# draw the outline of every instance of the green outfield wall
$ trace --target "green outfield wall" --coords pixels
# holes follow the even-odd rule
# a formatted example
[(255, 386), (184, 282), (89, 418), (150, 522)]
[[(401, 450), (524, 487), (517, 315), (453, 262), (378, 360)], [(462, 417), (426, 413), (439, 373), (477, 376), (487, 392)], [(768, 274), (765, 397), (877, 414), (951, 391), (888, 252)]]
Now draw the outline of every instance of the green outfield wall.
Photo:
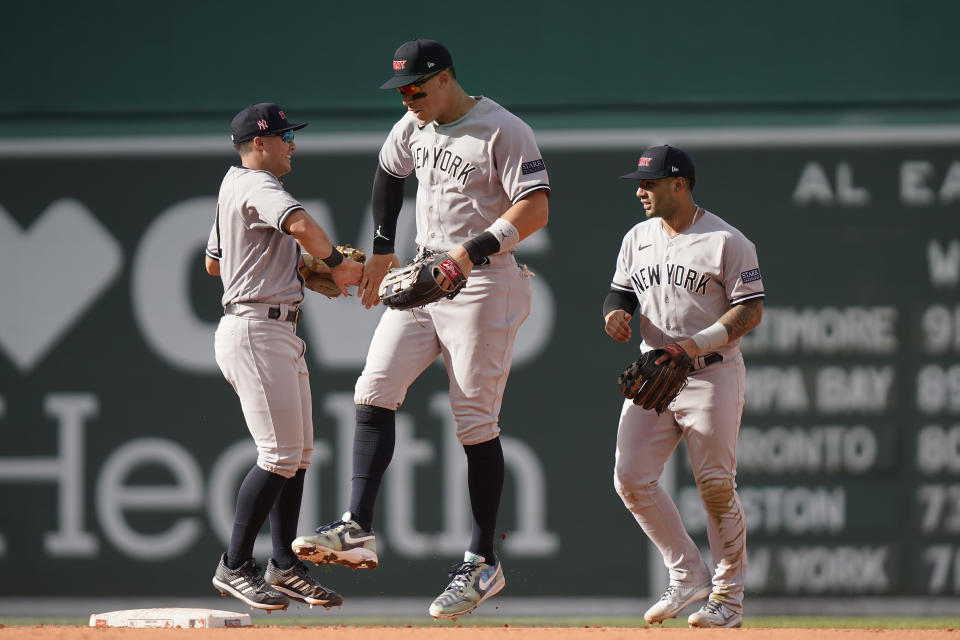
[[(799, 143), (791, 130), (762, 130), (732, 146), (723, 131), (659, 132), (691, 150), (698, 167), (697, 200), (755, 240), (768, 296), (763, 324), (744, 342), (749, 384), (740, 443), (739, 483), (749, 529), (749, 594), (766, 596), (959, 594), (960, 545), (960, 297), (960, 130), (807, 130)], [(9, 145), (0, 152), (0, 292), (0, 430), (0, 573), (19, 578), (0, 582), (1, 596), (203, 596), (228, 534), (236, 488), (255, 456), (236, 398), (214, 364), (212, 338), (219, 310), (220, 283), (203, 272), (202, 258), (221, 174), (234, 159), (215, 137), (196, 140), (198, 151), (171, 151), (163, 138), (101, 140), (96, 153), (61, 142), (26, 151)], [(603, 334), (600, 311), (622, 235), (642, 216), (631, 184), (617, 179), (654, 138), (650, 132), (626, 130), (609, 137), (548, 130), (539, 135), (553, 186), (550, 225), (521, 245), (519, 254), (536, 274), (534, 312), (522, 331), (502, 414), (507, 473), (498, 544), (512, 595), (637, 595), (662, 589), (666, 572), (612, 489), (612, 464), (620, 399), (615, 376), (636, 354), (636, 345), (617, 345)], [(320, 570), (322, 579), (348, 595), (425, 595), (434, 593), (470, 538), (462, 452), (454, 439), (441, 364), (418, 379), (399, 414), (397, 453), (386, 480), (375, 525), (384, 549), (377, 571)], [(338, 517), (348, 501), (353, 389), (379, 311), (364, 311), (355, 300), (309, 296), (300, 335), (307, 341), (316, 419), (316, 462), (309, 474), (301, 529)], [(338, 240), (369, 247), (369, 184), (375, 164), (377, 138), (305, 136), (285, 184)], [(706, 545), (704, 519), (682, 450), (663, 477), (699, 543)], [(400, 246), (412, 246), (412, 190), (401, 219)]]

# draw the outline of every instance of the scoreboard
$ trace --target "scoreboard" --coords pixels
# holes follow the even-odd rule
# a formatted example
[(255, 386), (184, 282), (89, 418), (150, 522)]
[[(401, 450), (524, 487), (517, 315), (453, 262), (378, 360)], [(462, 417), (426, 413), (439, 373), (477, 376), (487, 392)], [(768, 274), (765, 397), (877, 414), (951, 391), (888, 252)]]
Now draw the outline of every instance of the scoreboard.
[[(950, 145), (826, 145), (802, 147), (698, 152), (698, 188), (718, 192), (700, 202), (745, 232), (757, 244), (767, 295), (762, 324), (742, 340), (747, 369), (746, 404), (738, 446), (738, 483), (748, 525), (748, 592), (771, 595), (832, 594), (960, 594), (960, 331), (960, 149)], [(706, 546), (705, 520), (687, 463), (677, 468), (677, 504), (699, 543)]]

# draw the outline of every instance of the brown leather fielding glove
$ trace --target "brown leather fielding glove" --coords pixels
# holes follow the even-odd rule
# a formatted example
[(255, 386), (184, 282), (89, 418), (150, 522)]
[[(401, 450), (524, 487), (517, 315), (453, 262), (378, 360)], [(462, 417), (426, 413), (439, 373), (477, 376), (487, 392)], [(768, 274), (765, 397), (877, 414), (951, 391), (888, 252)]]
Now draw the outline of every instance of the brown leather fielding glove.
[[(331, 298), (337, 298), (342, 292), (332, 278), (330, 269), (323, 260), (318, 258), (303, 250), (301, 256), (301, 264), (299, 271), (306, 287)], [(356, 249), (347, 244), (345, 245), (336, 245), (336, 249), (346, 258), (361, 263), (365, 262), (366, 256), (361, 249)]]

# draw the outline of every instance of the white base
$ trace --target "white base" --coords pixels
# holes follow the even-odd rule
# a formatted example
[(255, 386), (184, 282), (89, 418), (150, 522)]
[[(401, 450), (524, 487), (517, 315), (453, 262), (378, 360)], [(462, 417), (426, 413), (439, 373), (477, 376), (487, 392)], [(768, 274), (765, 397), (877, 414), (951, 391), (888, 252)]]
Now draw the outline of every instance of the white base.
[(91, 614), (89, 625), (93, 627), (173, 628), (206, 628), (251, 626), (250, 614), (209, 609), (191, 608), (153, 608), (151, 609), (133, 609)]

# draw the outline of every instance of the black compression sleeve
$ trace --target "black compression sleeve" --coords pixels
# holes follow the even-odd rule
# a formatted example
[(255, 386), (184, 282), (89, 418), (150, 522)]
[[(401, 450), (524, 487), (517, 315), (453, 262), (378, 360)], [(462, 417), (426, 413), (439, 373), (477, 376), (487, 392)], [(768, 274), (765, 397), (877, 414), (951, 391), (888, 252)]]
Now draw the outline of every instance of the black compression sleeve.
[(639, 302), (635, 292), (625, 292), (617, 290), (611, 288), (606, 297), (603, 304), (603, 317), (605, 318), (612, 310), (620, 309), (626, 312), (632, 316)]
[(388, 173), (378, 164), (373, 183), (372, 194), (372, 210), (374, 229), (373, 254), (387, 254), (394, 253), (395, 236), (398, 217), (403, 204), (404, 186), (404, 179), (395, 177)]

